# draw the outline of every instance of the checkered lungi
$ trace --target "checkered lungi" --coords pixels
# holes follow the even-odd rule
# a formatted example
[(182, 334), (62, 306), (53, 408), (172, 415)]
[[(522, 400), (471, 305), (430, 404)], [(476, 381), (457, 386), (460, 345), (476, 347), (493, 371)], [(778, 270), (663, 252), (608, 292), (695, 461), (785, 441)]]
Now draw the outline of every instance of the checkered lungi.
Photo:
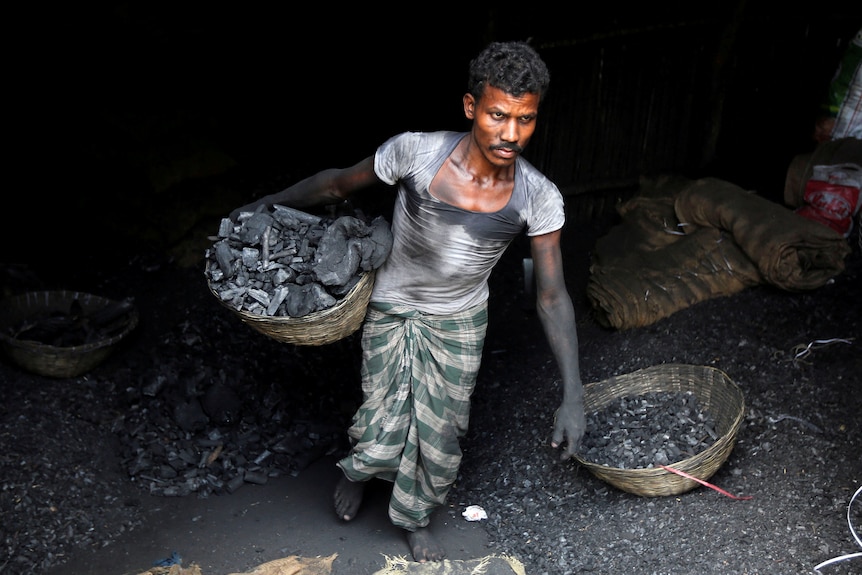
[(353, 446), (351, 454), (337, 463), (351, 481), (363, 481), (376, 477), (393, 482), (393, 492), (390, 500), (389, 515), (393, 524), (411, 531), (428, 525), (432, 511), (443, 503), (456, 477), (462, 456), (459, 440), (468, 430), (471, 393), (475, 384), (488, 323), (487, 302), (466, 311), (450, 315), (427, 315), (406, 306), (372, 302), (369, 306), (362, 334), (363, 359), (362, 370), (363, 401), (348, 432)]

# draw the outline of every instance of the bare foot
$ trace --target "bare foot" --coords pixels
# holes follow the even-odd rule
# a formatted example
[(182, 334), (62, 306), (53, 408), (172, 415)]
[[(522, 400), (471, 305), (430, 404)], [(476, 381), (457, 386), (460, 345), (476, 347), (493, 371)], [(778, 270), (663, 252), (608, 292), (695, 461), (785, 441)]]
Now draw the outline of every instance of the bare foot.
[(347, 477), (342, 475), (336, 486), (334, 494), (334, 502), (336, 514), (345, 521), (350, 521), (355, 517), (362, 501), (365, 487), (365, 482), (356, 482), (350, 481)]
[(442, 561), (446, 556), (445, 550), (440, 544), (431, 534), (428, 528), (419, 528), (413, 532), (407, 532), (407, 540), (412, 552), (415, 561), (422, 563), (430, 561)]

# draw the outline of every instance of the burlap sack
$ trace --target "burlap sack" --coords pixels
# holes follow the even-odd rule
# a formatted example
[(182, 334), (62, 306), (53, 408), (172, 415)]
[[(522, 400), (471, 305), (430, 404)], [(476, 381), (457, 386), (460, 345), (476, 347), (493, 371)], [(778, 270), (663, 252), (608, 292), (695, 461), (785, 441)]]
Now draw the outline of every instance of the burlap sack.
[(402, 557), (387, 557), (386, 566), (372, 575), (517, 575), (527, 575), (524, 566), (518, 559), (510, 556), (493, 555), (470, 560), (445, 560), (436, 562), (420, 563), (414, 562)]

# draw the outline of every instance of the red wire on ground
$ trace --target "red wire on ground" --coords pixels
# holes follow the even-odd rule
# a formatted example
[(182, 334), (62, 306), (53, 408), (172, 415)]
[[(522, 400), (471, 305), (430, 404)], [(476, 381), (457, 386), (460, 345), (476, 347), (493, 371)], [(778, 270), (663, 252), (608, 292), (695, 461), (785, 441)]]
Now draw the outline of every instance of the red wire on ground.
[(726, 496), (736, 500), (748, 500), (752, 499), (752, 496), (736, 496), (716, 486), (684, 472), (664, 465), (659, 465), (664, 469), (697, 482), (714, 490)]

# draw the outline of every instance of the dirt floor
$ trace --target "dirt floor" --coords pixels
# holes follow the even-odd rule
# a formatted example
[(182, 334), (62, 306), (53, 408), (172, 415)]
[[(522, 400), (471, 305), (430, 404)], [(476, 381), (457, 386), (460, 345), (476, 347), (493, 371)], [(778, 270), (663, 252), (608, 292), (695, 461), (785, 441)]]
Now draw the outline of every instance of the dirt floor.
[[(358, 400), (357, 337), (312, 349), (281, 344), (248, 328), (209, 295), (201, 270), (161, 253), (126, 254), (122, 259), (92, 255), (72, 269), (31, 265), (4, 268), (4, 291), (62, 288), (135, 299), (142, 321), (102, 366), (79, 378), (52, 379), (31, 375), (4, 357), (0, 363), (0, 447), (2, 527), (0, 572), (111, 575), (143, 572), (175, 551), (210, 575), (244, 572), (286, 555), (325, 556), (338, 551), (333, 573), (363, 575), (382, 567), (381, 555), (407, 553), (400, 536), (380, 520), (385, 494), (364, 509), (362, 538), (330, 515), (329, 491), (336, 478), (331, 463), (344, 446), (342, 433)], [(742, 501), (703, 486), (673, 497), (641, 497), (613, 488), (572, 461), (561, 462), (549, 445), (553, 414), (561, 396), (557, 371), (523, 288), (523, 246), (513, 245), (492, 277), (491, 324), (460, 475), (447, 507), (435, 517), (455, 560), (496, 553), (518, 557), (530, 575), (630, 573), (681, 574), (802, 574), (831, 559), (859, 552), (860, 501), (849, 505), (862, 480), (862, 257), (854, 236), (846, 271), (825, 287), (806, 293), (790, 293), (761, 285), (729, 297), (702, 302), (646, 327), (621, 332), (600, 327), (584, 295), (592, 248), (611, 221), (571, 224), (564, 239), (569, 284), (577, 307), (583, 380), (590, 383), (655, 365), (675, 363), (710, 366), (725, 372), (744, 392), (746, 411), (733, 452), (709, 481)], [(217, 489), (174, 497), (158, 494), (161, 483), (131, 474), (131, 458), (146, 449), (163, 452), (218, 430), (226, 437), (257, 433), (252, 446), (270, 446), (285, 433), (302, 434), (304, 447), (261, 469), (269, 480), (230, 492)], [(241, 400), (240, 416), (225, 427), (210, 423), (195, 431), (176, 429), (177, 388), (198, 398), (214, 383), (228, 384)], [(823, 575), (862, 573), (862, 557), (822, 567)], [(468, 524), (460, 515), (467, 504), (482, 505), (489, 518)], [(157, 380), (168, 383), (160, 392), (145, 393)], [(280, 515), (292, 531), (288, 541), (277, 520)]]

